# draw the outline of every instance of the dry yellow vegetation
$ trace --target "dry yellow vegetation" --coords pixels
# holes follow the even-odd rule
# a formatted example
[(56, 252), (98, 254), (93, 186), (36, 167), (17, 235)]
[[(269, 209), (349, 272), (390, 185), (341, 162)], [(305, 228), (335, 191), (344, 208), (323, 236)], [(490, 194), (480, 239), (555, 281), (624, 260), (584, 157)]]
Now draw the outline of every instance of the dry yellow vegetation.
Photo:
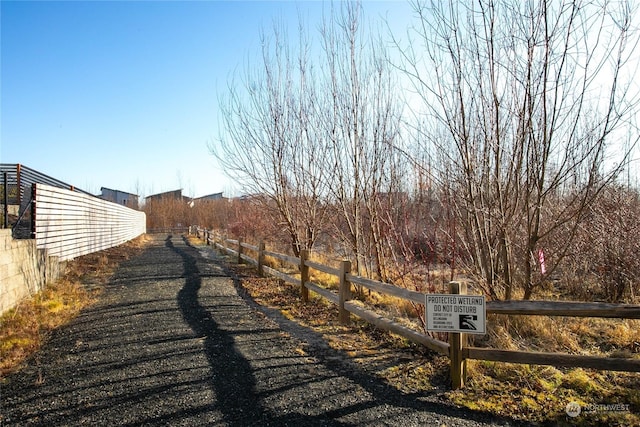
[[(149, 240), (145, 235), (123, 245), (80, 257), (67, 263), (64, 273), (59, 280), (46, 286), (43, 290), (32, 297), (22, 301), (14, 308), (4, 313), (0, 318), (0, 379), (19, 368), (24, 361), (38, 351), (53, 330), (69, 322), (85, 307), (93, 303), (99, 292), (99, 285), (106, 282), (120, 262), (140, 252)], [(85, 283), (92, 283), (93, 290), (86, 289)]]

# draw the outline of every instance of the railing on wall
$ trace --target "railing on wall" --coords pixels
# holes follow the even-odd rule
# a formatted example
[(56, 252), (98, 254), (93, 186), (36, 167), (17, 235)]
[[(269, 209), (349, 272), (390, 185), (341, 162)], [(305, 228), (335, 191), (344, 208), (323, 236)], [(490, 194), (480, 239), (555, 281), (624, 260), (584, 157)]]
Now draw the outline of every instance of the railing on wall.
[(118, 204), (103, 200), (90, 195), (43, 184), (34, 184), (34, 192), (33, 221), (37, 249), (47, 249), (49, 256), (58, 256), (62, 261), (122, 244), (146, 232), (146, 217), (144, 212), (137, 211)]
[[(91, 194), (64, 182), (37, 171), (21, 164), (14, 164), (2, 163), (0, 166), (0, 177), (3, 181), (0, 184), (0, 192), (3, 194), (0, 200), (3, 206), (3, 222), (2, 226), (7, 229), (10, 224), (13, 231), (13, 238), (32, 238), (31, 209), (32, 197), (32, 186), (36, 183), (49, 185), (54, 187), (67, 189), (72, 191), (90, 196)], [(9, 207), (16, 207), (15, 212), (10, 212)], [(10, 216), (15, 220), (9, 221)]]
[[(209, 230), (194, 227), (189, 231), (214, 246), (237, 258), (238, 262), (245, 262), (255, 265), (261, 275), (268, 274), (286, 282), (299, 285), (301, 290), (301, 296), (306, 302), (310, 290), (338, 305), (340, 322), (347, 323), (351, 313), (379, 327), (404, 337), (450, 358), (452, 383), (454, 389), (464, 385), (466, 372), (465, 362), (469, 359), (528, 364), (550, 365), (560, 367), (579, 367), (617, 371), (640, 372), (640, 358), (619, 358), (566, 354), (493, 349), (469, 346), (465, 334), (449, 334), (449, 343), (438, 340), (424, 333), (407, 327), (385, 318), (378, 313), (350, 302), (352, 284), (419, 304), (425, 304), (425, 294), (350, 274), (350, 263), (344, 260), (338, 269), (308, 260), (308, 251), (302, 251), (300, 258), (265, 250), (264, 241), (254, 246), (238, 240), (227, 239)], [(489, 301), (486, 305), (487, 314), (512, 315), (530, 315), (640, 319), (640, 305), (551, 301)], [(341, 286), (337, 293), (310, 281), (309, 269), (314, 269), (337, 277)], [(299, 268), (300, 277), (295, 277), (264, 265), (266, 255)], [(452, 282), (451, 293), (462, 293), (458, 283)], [(246, 251), (253, 251), (255, 258), (248, 256)]]

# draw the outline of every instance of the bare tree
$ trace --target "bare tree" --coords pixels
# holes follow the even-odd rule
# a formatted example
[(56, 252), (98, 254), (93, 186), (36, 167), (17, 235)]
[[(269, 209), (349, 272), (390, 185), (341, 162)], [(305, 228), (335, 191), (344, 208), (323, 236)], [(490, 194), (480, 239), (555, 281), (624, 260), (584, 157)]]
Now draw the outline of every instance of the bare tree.
[[(423, 98), (425, 110), (420, 112), (431, 124), (431, 131), (420, 134), (427, 145), (431, 144), (441, 154), (435, 174), (449, 196), (448, 206), (455, 211), (460, 222), (461, 240), (488, 294), (495, 298), (512, 298), (515, 288), (521, 287), (525, 300), (560, 265), (590, 203), (622, 171), (637, 137), (623, 145), (618, 139), (628, 134), (623, 131), (637, 111), (638, 95), (630, 91), (633, 68), (631, 55), (638, 43), (633, 10), (626, 2), (534, 1), (524, 2), (477, 0), (473, 2), (414, 2), (418, 23), (412, 30), (413, 40), (400, 51), (404, 61), (398, 66), (409, 75), (416, 91)], [(556, 247), (554, 252), (545, 251), (545, 242), (558, 240), (560, 234), (565, 245)], [(536, 264), (542, 255), (546, 256), (545, 269), (539, 270)]]
[[(326, 91), (323, 104), (326, 108), (323, 119), (326, 138), (330, 144), (332, 155), (332, 168), (330, 177), (331, 202), (338, 208), (339, 220), (334, 222), (334, 227), (354, 258), (356, 271), (362, 275), (373, 269), (378, 277), (385, 279), (385, 238), (383, 228), (384, 221), (382, 203), (395, 184), (393, 172), (393, 147), (399, 131), (399, 110), (397, 97), (394, 91), (394, 78), (384, 47), (362, 28), (362, 10), (359, 2), (342, 3), (339, 12), (333, 9), (322, 25), (322, 45), (325, 56), (324, 76)], [(363, 269), (368, 259), (374, 259), (369, 268)]]
[(633, 303), (638, 294), (640, 281), (640, 224), (638, 220), (640, 213), (640, 195), (637, 190), (628, 189), (618, 184), (613, 184), (604, 189), (596, 201), (589, 206), (585, 220), (581, 225), (574, 247), (571, 269), (567, 273), (573, 274), (580, 284), (569, 290), (588, 297), (607, 300), (613, 302), (622, 302), (626, 300)]
[(147, 229), (151, 231), (156, 230), (168, 230), (186, 226), (191, 223), (191, 212), (187, 201), (181, 198), (167, 197), (165, 198), (153, 199), (147, 200), (142, 210), (146, 213), (147, 223)]
[(245, 191), (263, 196), (267, 202), (263, 205), (265, 212), (273, 212), (276, 220), (287, 231), (294, 254), (298, 256), (302, 248), (311, 248), (317, 238), (319, 225), (322, 221), (323, 214), (320, 196), (325, 192), (323, 174), (326, 169), (318, 165), (325, 157), (321, 142), (317, 137), (315, 114), (316, 91), (313, 70), (310, 65), (308, 36), (303, 25), (299, 26), (298, 54), (294, 55), (284, 25), (274, 24), (272, 35), (262, 34), (262, 56), (258, 68), (253, 69), (249, 63), (243, 77), (235, 79), (229, 83), (227, 95), (220, 102), (224, 132), (216, 143), (210, 145), (210, 149), (230, 177), (242, 186)]
[(232, 80), (225, 98), (221, 100), (222, 118), (225, 132), (216, 145), (209, 147), (228, 174), (250, 191), (267, 197), (266, 209), (271, 209), (288, 232), (294, 253), (313, 246), (324, 223), (329, 206), (333, 208), (333, 226), (355, 260), (357, 271), (375, 271), (377, 276), (386, 278), (385, 263), (387, 250), (385, 219), (382, 209), (386, 194), (399, 186), (393, 182), (399, 178), (398, 162), (393, 160), (393, 145), (398, 136), (399, 109), (394, 91), (393, 74), (381, 43), (361, 28), (362, 11), (360, 3), (344, 2), (338, 11), (331, 9), (320, 30), (324, 61), (314, 62), (310, 56), (311, 46), (305, 26), (300, 23), (297, 40), (291, 41), (282, 26), (275, 25), (272, 34), (262, 36), (262, 54), (259, 71), (248, 69), (240, 81)]

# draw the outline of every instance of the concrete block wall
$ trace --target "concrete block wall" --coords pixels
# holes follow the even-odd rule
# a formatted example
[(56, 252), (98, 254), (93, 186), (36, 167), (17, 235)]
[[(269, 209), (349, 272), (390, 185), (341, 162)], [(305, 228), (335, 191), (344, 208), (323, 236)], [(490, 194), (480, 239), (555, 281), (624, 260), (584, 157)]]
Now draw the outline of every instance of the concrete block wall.
[(10, 229), (0, 229), (0, 314), (16, 306), (21, 300), (34, 294), (41, 290), (45, 285), (58, 279), (60, 272), (58, 257), (49, 257), (46, 250), (37, 249), (35, 240), (13, 240)]

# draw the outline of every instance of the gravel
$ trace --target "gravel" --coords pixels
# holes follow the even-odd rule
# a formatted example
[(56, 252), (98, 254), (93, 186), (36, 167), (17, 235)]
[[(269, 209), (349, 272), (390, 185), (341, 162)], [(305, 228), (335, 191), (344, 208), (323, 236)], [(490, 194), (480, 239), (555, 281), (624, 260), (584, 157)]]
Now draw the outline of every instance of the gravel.
[(101, 295), (99, 302), (83, 312), (71, 323), (55, 332), (40, 352), (21, 370), (7, 377), (0, 387), (0, 426), (20, 425), (198, 426), (215, 425), (244, 426), (337, 426), (342, 425), (385, 426), (504, 426), (521, 424), (509, 419), (500, 419), (454, 406), (429, 393), (404, 394), (358, 368), (312, 333), (257, 305), (241, 294), (236, 280), (219, 258), (190, 246), (181, 235), (153, 235), (152, 243), (141, 255), (123, 263)]

